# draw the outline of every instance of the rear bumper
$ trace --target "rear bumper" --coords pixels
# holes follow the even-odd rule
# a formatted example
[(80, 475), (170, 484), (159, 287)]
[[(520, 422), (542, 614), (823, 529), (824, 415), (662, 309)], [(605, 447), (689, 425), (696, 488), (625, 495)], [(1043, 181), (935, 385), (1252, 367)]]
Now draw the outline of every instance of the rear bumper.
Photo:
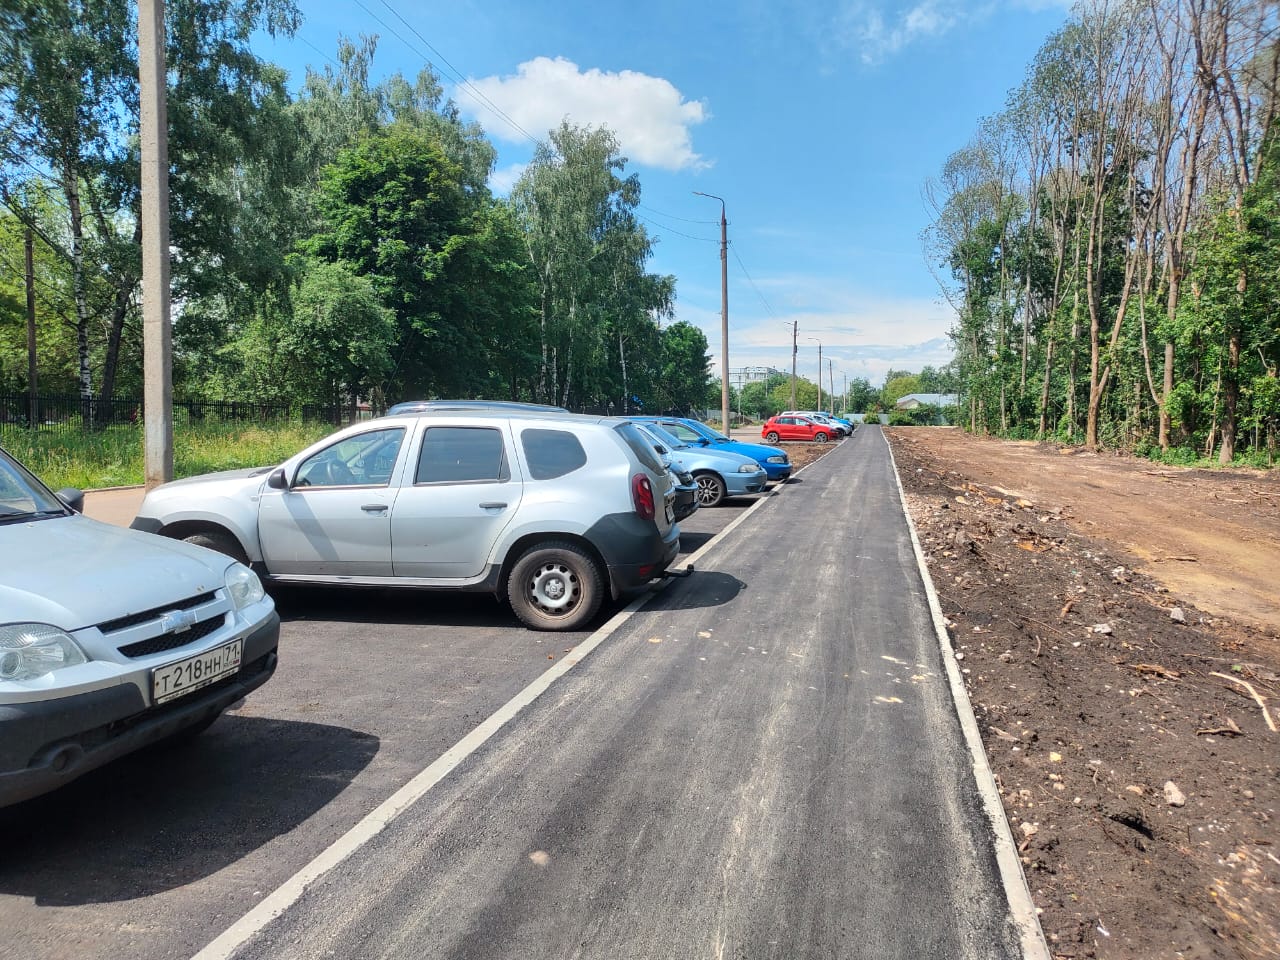
[(601, 554), (608, 570), (612, 595), (617, 597), (640, 588), (661, 575), (679, 553), (679, 528), (673, 524), (664, 536), (653, 522), (643, 520), (635, 513), (607, 515), (591, 527), (586, 536)]
[(205, 689), (158, 707), (147, 707), (135, 685), (125, 684), (79, 695), (31, 703), (0, 705), (0, 807), (11, 805), (55, 789), (115, 759), (176, 734), (181, 730), (216, 716), (266, 682), (276, 669), (280, 620), (273, 610), (269, 619), (244, 638), (242, 664), (238, 673)]

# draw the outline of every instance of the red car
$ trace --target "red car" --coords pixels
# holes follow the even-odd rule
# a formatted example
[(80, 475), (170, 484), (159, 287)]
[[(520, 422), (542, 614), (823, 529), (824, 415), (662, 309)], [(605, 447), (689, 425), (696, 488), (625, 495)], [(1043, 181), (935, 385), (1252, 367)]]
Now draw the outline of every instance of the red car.
[(803, 416), (791, 415), (772, 417), (763, 424), (761, 432), (762, 438), (771, 444), (782, 440), (810, 440), (820, 443), (825, 443), (832, 438), (832, 431), (830, 427)]

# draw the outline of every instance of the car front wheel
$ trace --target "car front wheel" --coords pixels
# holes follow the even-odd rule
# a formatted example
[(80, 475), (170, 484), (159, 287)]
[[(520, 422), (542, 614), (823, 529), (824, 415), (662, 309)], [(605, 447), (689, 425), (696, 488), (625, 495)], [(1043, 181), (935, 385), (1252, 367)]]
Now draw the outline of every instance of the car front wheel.
[(771, 431), (766, 434), (765, 438), (767, 442), (772, 443), (777, 443), (779, 440), (779, 434), (775, 431)]
[(724, 502), (726, 495), (726, 488), (722, 479), (714, 474), (702, 474), (695, 476), (698, 488), (698, 498), (700, 507), (718, 507)]
[(513, 568), (508, 583), (508, 599), (517, 617), (530, 628), (538, 630), (573, 630), (582, 626), (598, 612), (603, 599), (603, 586), (601, 574), (594, 560), (581, 548), (571, 543), (555, 541), (534, 547), (521, 556)]
[(217, 531), (210, 531), (193, 534), (183, 538), (186, 542), (216, 551), (247, 565), (249, 561), (245, 552), (235, 537), (228, 533)]
[(819, 431), (814, 435), (814, 439), (816, 443), (825, 444), (828, 440), (828, 435), (824, 432)]

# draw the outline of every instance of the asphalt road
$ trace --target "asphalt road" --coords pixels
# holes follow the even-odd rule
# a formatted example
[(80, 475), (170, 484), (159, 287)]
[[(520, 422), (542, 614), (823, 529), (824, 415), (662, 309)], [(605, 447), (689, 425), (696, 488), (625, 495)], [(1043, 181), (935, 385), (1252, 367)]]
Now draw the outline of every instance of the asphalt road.
[[(234, 951), (242, 958), (788, 958), (1000, 958), (1021, 956), (996, 863), (992, 831), (978, 795), (881, 433), (866, 429), (803, 472), (701, 557), (696, 576), (671, 584), (379, 833), (309, 885), (300, 899)], [(191, 957), (244, 915), (585, 637), (525, 632), (491, 599), (327, 591), (282, 595), (282, 666), (273, 682), (193, 745), (133, 757), (43, 800), (1, 812), (0, 956), (30, 958)], [(686, 526), (685, 547), (695, 549), (739, 510), (701, 511)]]

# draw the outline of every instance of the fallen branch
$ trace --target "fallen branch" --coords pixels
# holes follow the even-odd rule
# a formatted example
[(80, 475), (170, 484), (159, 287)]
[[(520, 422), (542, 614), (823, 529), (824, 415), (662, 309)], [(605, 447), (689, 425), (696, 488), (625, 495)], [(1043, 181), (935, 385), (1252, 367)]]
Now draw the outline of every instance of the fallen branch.
[(1203, 728), (1196, 731), (1197, 735), (1215, 735), (1242, 736), (1243, 733), (1239, 727), (1229, 716), (1226, 720), (1226, 726), (1214, 728)]
[(1139, 663), (1137, 664), (1130, 664), (1131, 668), (1139, 673), (1148, 674), (1153, 674), (1164, 679), (1168, 679), (1175, 680), (1180, 678), (1180, 674), (1177, 672), (1156, 664)]
[(1171, 556), (1167, 557), (1153, 557), (1151, 561), (1156, 563), (1170, 561), (1193, 562), (1198, 562), (1198, 557), (1194, 556)]
[(1058, 615), (1060, 620), (1063, 620), (1070, 613), (1076, 602), (1075, 598), (1068, 600), (1061, 609)]
[(1242, 679), (1218, 672), (1211, 672), (1211, 676), (1217, 677), (1239, 685), (1245, 688), (1257, 704), (1270, 731), (1277, 732), (1277, 727), (1268, 710), (1265, 698), (1260, 695), (1250, 683)]

